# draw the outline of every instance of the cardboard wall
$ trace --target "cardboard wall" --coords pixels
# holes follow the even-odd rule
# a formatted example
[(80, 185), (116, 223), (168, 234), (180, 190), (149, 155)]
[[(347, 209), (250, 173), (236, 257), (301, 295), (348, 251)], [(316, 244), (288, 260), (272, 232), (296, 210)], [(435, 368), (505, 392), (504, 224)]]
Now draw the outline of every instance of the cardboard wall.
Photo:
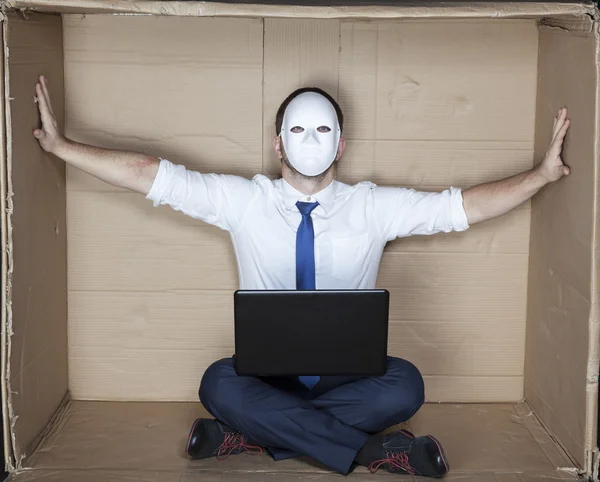
[[(103, 146), (142, 150), (205, 172), (226, 172), (249, 177), (260, 172), (275, 175), (279, 169), (271, 151), (274, 114), (282, 99), (297, 86), (317, 85), (337, 96), (346, 114), (348, 147), (339, 167), (339, 179), (346, 182), (369, 179), (381, 184), (440, 190), (452, 184), (465, 187), (516, 173), (532, 166), (538, 37), (534, 20), (412, 21), (408, 22), (287, 19), (231, 19), (68, 15), (64, 17), (67, 132), (74, 139)], [(118, 190), (73, 169), (68, 171), (69, 385), (76, 399), (197, 400), (196, 390), (204, 369), (216, 359), (233, 352), (232, 292), (237, 288), (237, 270), (227, 234), (165, 208), (154, 209), (142, 196)], [(379, 285), (392, 291), (390, 353), (412, 360), (425, 373), (429, 401), (513, 401), (522, 399), (530, 210), (526, 204), (513, 213), (460, 234), (400, 240), (389, 245), (382, 263)]]
[[(353, 182), (369, 178), (379, 184), (408, 186), (423, 190), (439, 190), (451, 185), (466, 187), (507, 176), (531, 167), (537, 42), (536, 23), (525, 21), (480, 21), (342, 22), (339, 82), (340, 99), (347, 115), (348, 156), (340, 164), (340, 178)], [(390, 353), (413, 360), (425, 375), (427, 399), (437, 401), (466, 401), (517, 400), (522, 398), (522, 382), (529, 218), (528, 204), (513, 213), (460, 234), (398, 240), (388, 246), (380, 267), (379, 286), (389, 288), (392, 294), (390, 337)]]
[(561, 29), (541, 28), (540, 33), (540, 46), (535, 158), (541, 160), (551, 139), (553, 118), (560, 107), (567, 105), (572, 122), (564, 150), (564, 161), (572, 167), (572, 174), (562, 182), (547, 187), (533, 201), (531, 236), (525, 382), (525, 397), (549, 429), (565, 446), (580, 464), (584, 464), (584, 448), (592, 448), (591, 432), (586, 436), (586, 425), (594, 425), (595, 414), (588, 411), (586, 396), (587, 386), (591, 307), (597, 295), (592, 289), (594, 271), (593, 243), (597, 220), (595, 214), (595, 198), (597, 194), (596, 147), (597, 118), (596, 87), (598, 81), (596, 39), (594, 33), (568, 32)]
[[(237, 270), (228, 234), (165, 208), (156, 209), (140, 195), (117, 190), (74, 169), (68, 169), (69, 268), (69, 345), (70, 388), (75, 399), (197, 400), (198, 381), (209, 361), (232, 353), (233, 333), (232, 293), (237, 284)], [(108, 146), (146, 151), (205, 171), (228, 172), (246, 176), (262, 171), (262, 47), (263, 27), (260, 19), (207, 19), (150, 17), (70, 16), (64, 17), (67, 134), (77, 140)]]
[(26, 20), (19, 16), (10, 14), (6, 36), (8, 76), (7, 96), (10, 100), (7, 105), (8, 132), (8, 166), (11, 182), (9, 189), (14, 207), (9, 221), (12, 225), (11, 251), (13, 258), (11, 305), (12, 314), (7, 321), (7, 334), (10, 340), (6, 377), (9, 400), (9, 418), (17, 441), (13, 447), (18, 460), (46, 425), (67, 392), (67, 307), (65, 166), (63, 162), (43, 152), (31, 132), (38, 126), (39, 118), (34, 100), (36, 79), (42, 72), (51, 78), (50, 91), (54, 101), (54, 110), (61, 126), (64, 122), (63, 93), (63, 63), (61, 18), (57, 15), (32, 15)]

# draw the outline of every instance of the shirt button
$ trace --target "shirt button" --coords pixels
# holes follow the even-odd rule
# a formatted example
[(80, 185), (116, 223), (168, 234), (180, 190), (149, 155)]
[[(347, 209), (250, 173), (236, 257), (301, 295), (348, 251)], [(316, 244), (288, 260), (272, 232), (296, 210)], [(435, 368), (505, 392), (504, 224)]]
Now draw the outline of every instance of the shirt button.
[(307, 200), (309, 202), (311, 202), (311, 197), (308, 197)]

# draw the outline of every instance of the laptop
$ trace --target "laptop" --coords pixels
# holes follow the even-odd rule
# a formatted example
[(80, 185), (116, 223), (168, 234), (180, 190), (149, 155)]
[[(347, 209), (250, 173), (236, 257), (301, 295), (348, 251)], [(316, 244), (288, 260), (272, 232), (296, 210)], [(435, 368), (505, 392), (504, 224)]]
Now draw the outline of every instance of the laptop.
[(386, 372), (389, 301), (388, 290), (368, 290), (239, 290), (234, 293), (235, 331), (235, 369), (239, 375), (262, 376), (319, 375), (356, 376), (380, 376)]

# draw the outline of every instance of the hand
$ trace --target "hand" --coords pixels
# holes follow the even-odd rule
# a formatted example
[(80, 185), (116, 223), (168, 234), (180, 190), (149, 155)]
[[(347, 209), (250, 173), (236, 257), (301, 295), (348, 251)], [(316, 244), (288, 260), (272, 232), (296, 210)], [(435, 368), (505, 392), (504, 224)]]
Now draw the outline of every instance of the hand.
[(564, 164), (561, 155), (564, 139), (570, 125), (570, 120), (567, 116), (567, 108), (560, 108), (558, 115), (554, 120), (553, 137), (550, 146), (538, 168), (538, 172), (549, 182), (554, 182), (566, 175), (570, 175), (570, 168)]
[(42, 123), (42, 128), (33, 130), (33, 135), (39, 142), (42, 148), (47, 152), (54, 153), (56, 150), (65, 140), (60, 130), (51, 105), (50, 96), (47, 87), (47, 82), (45, 76), (40, 76), (38, 83), (36, 83), (36, 99), (38, 106)]

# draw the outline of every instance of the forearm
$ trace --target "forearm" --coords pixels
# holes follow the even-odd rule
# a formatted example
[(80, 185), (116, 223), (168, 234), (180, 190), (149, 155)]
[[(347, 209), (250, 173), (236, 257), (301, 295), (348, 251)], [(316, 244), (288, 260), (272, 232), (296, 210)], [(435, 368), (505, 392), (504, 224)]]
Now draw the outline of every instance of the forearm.
[(550, 181), (536, 168), (499, 181), (478, 185), (463, 191), (463, 205), (470, 225), (505, 214), (528, 200)]
[(105, 149), (79, 143), (66, 139), (57, 145), (53, 152), (58, 157), (70, 164), (110, 184), (145, 194), (149, 192), (158, 171), (159, 160), (151, 156), (134, 152)]

